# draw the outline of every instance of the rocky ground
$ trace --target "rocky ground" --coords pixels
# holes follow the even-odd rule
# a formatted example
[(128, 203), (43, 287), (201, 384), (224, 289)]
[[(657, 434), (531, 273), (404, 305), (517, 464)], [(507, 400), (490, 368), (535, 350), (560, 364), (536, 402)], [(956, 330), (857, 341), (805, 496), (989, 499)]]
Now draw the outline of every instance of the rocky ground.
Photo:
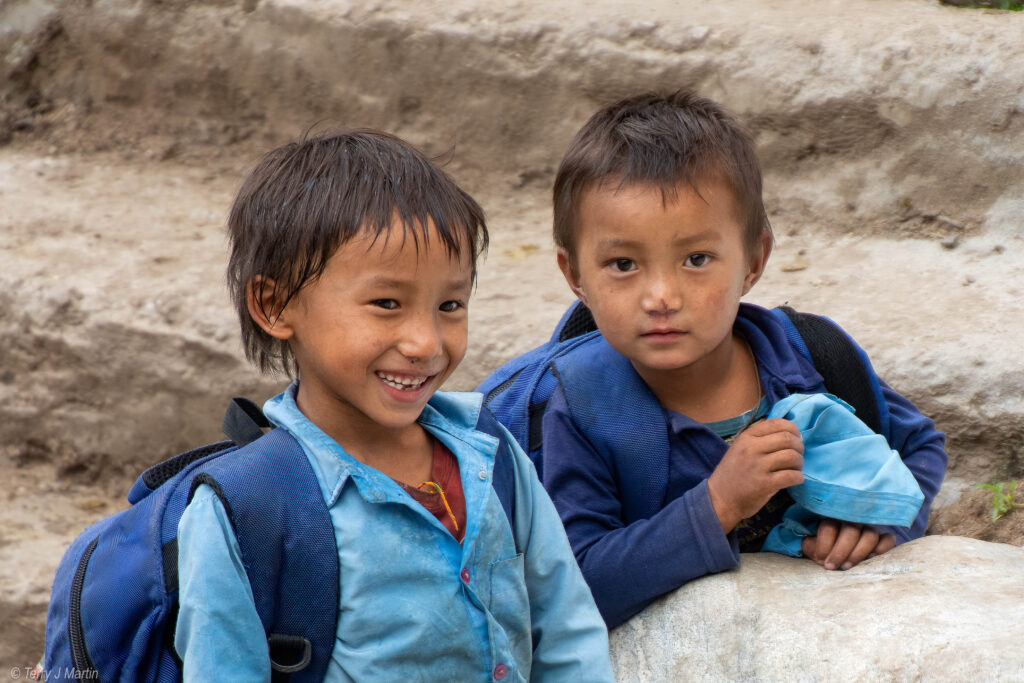
[(1024, 14), (948, 8), (923, 0), (745, 3), (598, 1), (578, 6), (522, 1), (510, 3), (307, 0), (106, 1), (6, 0), (0, 9), (0, 349), (0, 539), (0, 675), (37, 657), (51, 576), (64, 546), (85, 525), (122, 507), (124, 491), (140, 468), (175, 451), (218, 438), (220, 413), (229, 396), (267, 397), (281, 384), (280, 378), (261, 378), (243, 362), (223, 287), (224, 219), (234, 191), (258, 155), (314, 126), (369, 125), (401, 134), (433, 154), (452, 153), (448, 168), (487, 208), (493, 241), (471, 309), (471, 351), (449, 387), (467, 390), (507, 358), (544, 340), (571, 297), (556, 269), (550, 248), (548, 194), (554, 167), (574, 131), (598, 105), (639, 89), (694, 87), (736, 111), (754, 133), (766, 170), (766, 197), (778, 240), (769, 268), (750, 301), (828, 313), (864, 344), (885, 379), (920, 405), (949, 436), (950, 468), (931, 530), (1017, 544), (1024, 542), (1024, 512), (1016, 510), (993, 524), (988, 518), (991, 492), (972, 488), (981, 482), (1024, 479), (1024, 361), (1019, 352), (1024, 281), (1024, 64), (1020, 43)]

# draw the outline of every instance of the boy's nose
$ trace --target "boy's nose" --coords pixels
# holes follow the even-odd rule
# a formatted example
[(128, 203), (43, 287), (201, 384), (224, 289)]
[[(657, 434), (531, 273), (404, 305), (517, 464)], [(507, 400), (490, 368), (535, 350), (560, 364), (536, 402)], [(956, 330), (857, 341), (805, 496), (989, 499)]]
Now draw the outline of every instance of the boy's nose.
[(408, 325), (404, 326), (402, 339), (398, 346), (399, 351), (407, 358), (413, 362), (432, 359), (439, 354), (442, 346), (441, 332), (436, 320), (431, 316), (422, 316), (415, 320), (410, 320)]
[(666, 275), (656, 275), (651, 278), (645, 290), (642, 305), (644, 311), (650, 314), (663, 314), (677, 312), (682, 306), (682, 297), (681, 290), (674, 278)]

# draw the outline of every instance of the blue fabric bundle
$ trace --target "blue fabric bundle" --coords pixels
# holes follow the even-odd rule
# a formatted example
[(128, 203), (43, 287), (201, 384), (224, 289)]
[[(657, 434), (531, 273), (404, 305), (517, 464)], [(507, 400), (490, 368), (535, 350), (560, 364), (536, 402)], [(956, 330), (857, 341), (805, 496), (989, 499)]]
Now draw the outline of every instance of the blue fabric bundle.
[(814, 534), (822, 518), (877, 525), (910, 527), (925, 498), (913, 475), (883, 436), (874, 432), (855, 415), (852, 408), (840, 399), (829, 394), (793, 394), (775, 403), (768, 418), (783, 418), (791, 421), (799, 428), (804, 444), (804, 483), (787, 489), (796, 503), (786, 511), (782, 522), (772, 529), (761, 550), (801, 557), (801, 538)]

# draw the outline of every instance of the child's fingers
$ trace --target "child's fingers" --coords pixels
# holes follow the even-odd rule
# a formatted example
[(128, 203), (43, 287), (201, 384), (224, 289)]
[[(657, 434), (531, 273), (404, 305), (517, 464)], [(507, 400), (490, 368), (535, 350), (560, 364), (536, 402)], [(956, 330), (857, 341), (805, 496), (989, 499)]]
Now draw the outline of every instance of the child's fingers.
[(875, 547), (871, 552), (871, 556), (882, 554), (892, 549), (895, 544), (895, 537), (891, 534), (887, 533), (881, 535)]
[(766, 454), (789, 450), (802, 454), (804, 450), (803, 442), (800, 436), (787, 431), (771, 432), (764, 434), (755, 434), (748, 431), (740, 434), (734, 442), (733, 447), (753, 453)]
[(814, 559), (823, 565), (825, 559), (832, 550), (838, 537), (839, 525), (835, 520), (825, 519), (820, 522), (818, 528), (816, 535), (815, 554)]
[[(786, 470), (802, 471), (804, 460), (801, 452), (791, 449), (787, 449), (769, 453), (765, 455), (766, 472), (776, 472)], [(802, 475), (798, 483), (802, 483), (803, 478)]]
[(879, 539), (879, 535), (876, 530), (866, 527), (862, 529), (860, 537), (847, 559), (839, 566), (844, 570), (849, 569), (858, 564), (868, 557), (876, 549)]
[(745, 432), (755, 436), (764, 436), (779, 433), (788, 433), (800, 438), (800, 432), (798, 427), (791, 421), (781, 418), (773, 418), (754, 423)]
[(801, 551), (804, 556), (819, 564), (822, 564), (822, 560), (818, 556), (817, 550), (816, 549), (818, 536), (807, 536), (802, 539), (801, 544)]
[(845, 563), (856, 546), (862, 534), (862, 530), (857, 526), (845, 523), (840, 528), (834, 546), (825, 559), (824, 565), (825, 569), (832, 570), (836, 569)]
[(777, 490), (775, 491), (804, 483), (804, 474), (798, 469), (781, 469), (770, 474), (771, 486)]

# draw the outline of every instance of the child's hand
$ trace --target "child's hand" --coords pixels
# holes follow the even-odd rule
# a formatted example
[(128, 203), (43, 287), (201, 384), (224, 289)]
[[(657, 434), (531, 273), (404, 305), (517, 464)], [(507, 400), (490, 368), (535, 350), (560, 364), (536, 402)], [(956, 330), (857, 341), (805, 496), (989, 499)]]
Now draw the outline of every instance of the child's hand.
[(804, 479), (802, 472), (804, 447), (798, 428), (788, 420), (776, 418), (754, 424), (738, 435), (708, 480), (708, 489), (712, 504), (726, 533), (730, 531), (742, 520), (756, 514), (780, 489), (802, 483)]
[(879, 534), (873, 527), (826, 519), (821, 522), (816, 536), (809, 536), (802, 540), (802, 553), (828, 570), (840, 568), (844, 570), (851, 568), (867, 558), (887, 552), (894, 546), (894, 537), (890, 534)]

